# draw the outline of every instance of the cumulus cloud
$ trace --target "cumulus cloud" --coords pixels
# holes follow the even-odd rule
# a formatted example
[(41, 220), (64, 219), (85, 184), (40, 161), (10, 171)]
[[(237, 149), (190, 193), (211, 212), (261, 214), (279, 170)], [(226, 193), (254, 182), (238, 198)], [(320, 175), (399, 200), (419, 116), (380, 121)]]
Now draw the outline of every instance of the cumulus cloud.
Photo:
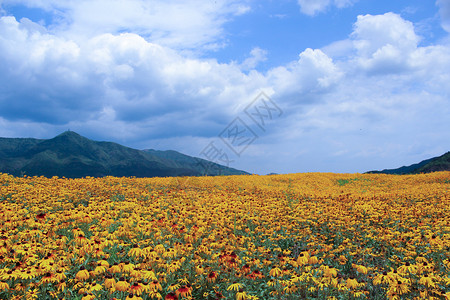
[(354, 46), (357, 52), (357, 57), (358, 63), (362, 68), (375, 73), (402, 71), (408, 68), (411, 55), (417, 48), (418, 43), (420, 39), (414, 32), (414, 27), (412, 23), (403, 19), (399, 15), (392, 13), (387, 13), (383, 15), (358, 15), (352, 35)]
[(312, 16), (317, 14), (318, 13), (323, 12), (329, 7), (333, 5), (334, 5), (339, 8), (341, 8), (352, 5), (352, 4), (357, 1), (353, 0), (298, 0), (298, 4), (300, 5), (301, 11), (305, 14), (310, 15)]
[[(298, 59), (262, 73), (254, 69), (267, 55), (264, 49), (254, 48), (244, 63), (220, 63), (213, 59), (204, 59), (185, 54), (182, 49), (153, 41), (143, 34), (114, 32), (95, 32), (80, 39), (71, 37), (63, 30), (43, 27), (27, 19), (19, 20), (6, 16), (0, 19), (0, 81), (9, 83), (0, 85), (0, 135), (49, 137), (69, 128), (94, 139), (113, 140), (131, 146), (143, 148), (162, 146), (195, 155), (224, 129), (227, 124), (239, 115), (260, 90), (266, 91), (286, 113), (259, 139), (247, 150), (255, 157), (240, 162), (242, 168), (261, 173), (269, 171), (267, 165), (254, 162), (269, 161), (267, 154), (281, 153), (299, 163), (277, 161), (279, 168), (271, 171), (286, 172), (319, 170), (330, 171), (330, 166), (350, 152), (361, 161), (359, 172), (375, 168), (377, 161), (366, 159), (375, 155), (386, 157), (424, 153), (417, 136), (427, 143), (437, 145), (438, 139), (449, 140), (449, 88), (450, 50), (446, 45), (421, 46), (413, 24), (393, 13), (358, 16), (349, 38), (320, 49), (299, 49)], [(319, 153), (321, 158), (331, 149), (335, 156), (327, 161), (313, 161)], [(46, 1), (36, 2), (42, 8), (57, 9)], [(217, 39), (205, 38), (196, 41), (205, 45)], [(400, 147), (409, 143), (408, 139), (414, 141), (412, 149)], [(336, 165), (335, 171), (356, 171), (343, 169)], [(245, 8), (241, 8), (233, 13), (245, 13)], [(67, 22), (67, 31), (71, 28), (71, 22)], [(436, 145), (433, 151), (440, 151)]]
[[(173, 50), (147, 41), (137, 34), (103, 34), (81, 42), (76, 42), (62, 38), (28, 25), (30, 20), (17, 21), (14, 17), (1, 17), (0, 22), (0, 59), (6, 63), (0, 66), (2, 81), (10, 84), (1, 86), (0, 95), (0, 110), (3, 117), (37, 122), (44, 121), (56, 124), (66, 123), (75, 118), (85, 120), (98, 117), (106, 111), (118, 121), (141, 122), (157, 116), (161, 118), (171, 114), (172, 119), (188, 120), (199, 114), (207, 120), (215, 120), (216, 113), (229, 114), (243, 101), (248, 100), (254, 91), (266, 85), (264, 78), (257, 71), (245, 75), (236, 64), (220, 64), (214, 60), (202, 60), (183, 57)], [(179, 126), (187, 131), (189, 126)]]
[(331, 58), (324, 54), (321, 50), (308, 48), (299, 55), (298, 61), (293, 62), (286, 66), (281, 66), (273, 69), (268, 72), (268, 80), (273, 84), (275, 92), (281, 95), (280, 97), (288, 99), (297, 99), (296, 101), (306, 102), (310, 101), (309, 95), (326, 92), (332, 86), (339, 81), (342, 74), (338, 68), (333, 62)]

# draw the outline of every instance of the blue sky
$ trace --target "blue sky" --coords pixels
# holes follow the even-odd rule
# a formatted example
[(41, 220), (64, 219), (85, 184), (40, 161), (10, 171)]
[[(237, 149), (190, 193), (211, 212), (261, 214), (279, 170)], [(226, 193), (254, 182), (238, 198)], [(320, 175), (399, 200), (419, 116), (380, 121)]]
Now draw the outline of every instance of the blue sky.
[(254, 0), (120, 1), (2, 0), (0, 7), (0, 136), (50, 138), (69, 128), (93, 140), (114, 141), (133, 148), (173, 149), (189, 155), (206, 158), (254, 173), (333, 172), (363, 172), (374, 169), (395, 168), (445, 153), (450, 147), (450, 1), (292, 0)]

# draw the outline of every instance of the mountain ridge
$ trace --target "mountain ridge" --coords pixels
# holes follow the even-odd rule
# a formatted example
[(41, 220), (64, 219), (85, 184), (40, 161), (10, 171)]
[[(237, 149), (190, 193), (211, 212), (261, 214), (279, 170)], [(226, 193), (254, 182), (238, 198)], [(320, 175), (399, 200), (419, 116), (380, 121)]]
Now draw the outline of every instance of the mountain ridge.
[(193, 157), (171, 150), (170, 158), (162, 151), (149, 149), (145, 150), (140, 150), (124, 146), (114, 142), (94, 141), (80, 135), (72, 131), (66, 131), (50, 139), (16, 138), (0, 138), (0, 172), (8, 173), (17, 176), (23, 175), (36, 176), (77, 178), (89, 176), (96, 177), (108, 176), (163, 177), (169, 176), (234, 175), (249, 174), (246, 172), (230, 168), (198, 158)]
[(409, 174), (428, 173), (438, 171), (450, 171), (450, 151), (442, 155), (427, 159), (417, 163), (407, 166), (403, 166), (398, 168), (392, 169), (386, 169), (379, 171), (376, 170), (365, 172), (371, 174), (395, 174), (400, 175)]

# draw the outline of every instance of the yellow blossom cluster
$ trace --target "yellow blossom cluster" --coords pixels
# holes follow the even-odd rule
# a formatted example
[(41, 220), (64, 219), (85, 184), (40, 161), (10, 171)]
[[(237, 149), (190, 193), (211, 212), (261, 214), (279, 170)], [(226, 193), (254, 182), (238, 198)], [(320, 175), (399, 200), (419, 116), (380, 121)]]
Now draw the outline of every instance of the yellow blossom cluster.
[(219, 299), (450, 299), (450, 172), (437, 172), (432, 174), (404, 175), (308, 173), (304, 174), (166, 178), (121, 178), (113, 177), (72, 179), (0, 175), (0, 299)]

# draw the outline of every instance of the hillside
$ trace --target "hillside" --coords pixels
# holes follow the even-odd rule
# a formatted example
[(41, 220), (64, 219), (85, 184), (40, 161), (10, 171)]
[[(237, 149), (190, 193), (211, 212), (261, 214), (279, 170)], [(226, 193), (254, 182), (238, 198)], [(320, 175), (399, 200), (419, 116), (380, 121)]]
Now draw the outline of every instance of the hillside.
[(167, 176), (231, 175), (248, 174), (245, 172), (230, 168), (200, 159), (192, 157), (173, 151), (139, 150), (127, 147), (111, 142), (99, 142), (91, 140), (71, 131), (67, 131), (51, 139), (13, 138), (0, 138), (0, 172), (7, 173), (18, 176), (22, 175), (35, 176), (42, 175), (48, 177), (56, 176), (61, 177), (74, 178), (90, 176), (94, 177), (109, 176), (161, 177)]
[(450, 171), (450, 151), (440, 156), (428, 159), (422, 161), (418, 163), (407, 166), (403, 166), (399, 168), (393, 169), (385, 169), (381, 171), (370, 171), (365, 173), (369, 173), (398, 174), (409, 174), (428, 173), (438, 171)]

